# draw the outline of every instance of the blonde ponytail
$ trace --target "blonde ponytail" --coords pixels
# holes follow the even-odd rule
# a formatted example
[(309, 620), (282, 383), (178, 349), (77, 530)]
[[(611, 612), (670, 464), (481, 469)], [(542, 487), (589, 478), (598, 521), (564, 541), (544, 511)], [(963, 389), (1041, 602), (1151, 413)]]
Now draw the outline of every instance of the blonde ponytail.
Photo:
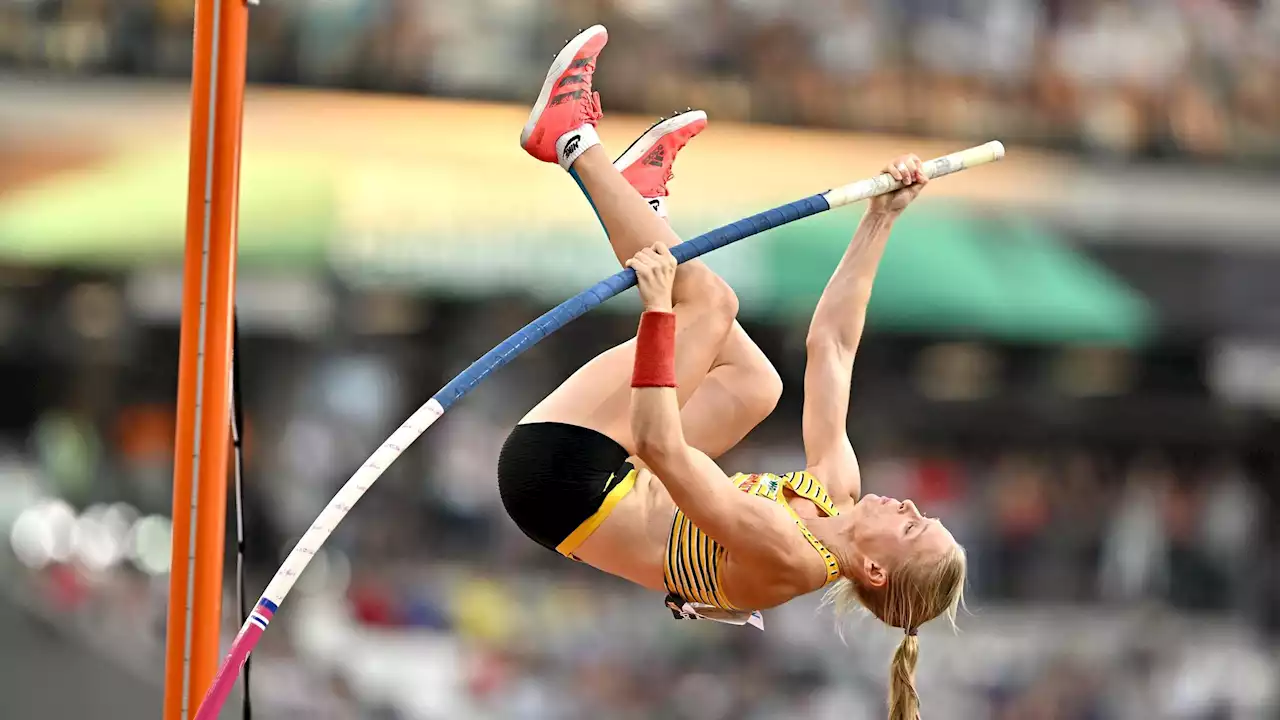
[(888, 720), (915, 720), (919, 718), (920, 699), (914, 684), (914, 676), (919, 654), (918, 636), (909, 631), (900, 642), (891, 660), (888, 705)]
[(905, 634), (898, 646), (890, 665), (889, 700), (888, 720), (918, 720), (921, 702), (913, 681), (919, 655), (918, 626), (940, 616), (945, 616), (954, 630), (957, 611), (962, 606), (967, 564), (964, 549), (957, 545), (940, 556), (927, 562), (913, 562), (890, 571), (884, 584), (877, 586), (861, 583), (856, 576), (846, 576), (831, 587), (824, 598), (824, 604), (832, 605), (838, 617), (860, 606), (888, 625), (904, 629)]

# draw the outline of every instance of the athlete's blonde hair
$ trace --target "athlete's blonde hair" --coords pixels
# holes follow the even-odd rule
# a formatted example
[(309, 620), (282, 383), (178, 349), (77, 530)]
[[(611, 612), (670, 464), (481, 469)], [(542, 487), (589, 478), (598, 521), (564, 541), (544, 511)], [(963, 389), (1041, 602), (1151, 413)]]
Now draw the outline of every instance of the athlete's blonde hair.
[(914, 676), (919, 654), (918, 630), (921, 625), (943, 614), (955, 630), (957, 612), (963, 604), (963, 593), (967, 569), (966, 555), (962, 547), (957, 545), (936, 558), (908, 563), (889, 572), (885, 584), (875, 587), (849, 577), (842, 577), (827, 593), (823, 604), (831, 604), (839, 617), (862, 608), (890, 626), (902, 628), (905, 634), (891, 660), (888, 704), (888, 720), (918, 720), (920, 699), (914, 685)]

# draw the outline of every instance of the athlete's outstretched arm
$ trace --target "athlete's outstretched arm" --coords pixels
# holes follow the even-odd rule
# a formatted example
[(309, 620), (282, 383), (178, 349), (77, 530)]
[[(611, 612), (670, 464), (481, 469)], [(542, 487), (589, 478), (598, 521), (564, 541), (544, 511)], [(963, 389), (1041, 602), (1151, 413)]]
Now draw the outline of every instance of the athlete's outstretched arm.
[(740, 551), (776, 555), (781, 560), (789, 543), (776, 539), (786, 531), (778, 513), (770, 515), (768, 503), (755, 502), (735, 488), (715, 462), (685, 441), (675, 385), (674, 344), (674, 316), (670, 297), (677, 263), (665, 246), (659, 243), (638, 253), (626, 266), (635, 269), (645, 310), (638, 334), (629, 421), (639, 458), (654, 472), (685, 516), (730, 552)]
[(847, 422), (852, 368), (865, 324), (867, 308), (877, 270), (895, 220), (927, 182), (917, 155), (906, 155), (891, 162), (885, 169), (896, 179), (910, 184), (899, 191), (872, 199), (846, 251), (817, 304), (807, 338), (807, 361), (804, 386), (803, 433), (808, 470), (827, 485), (833, 496), (860, 496), (860, 476), (856, 458), (847, 434)]

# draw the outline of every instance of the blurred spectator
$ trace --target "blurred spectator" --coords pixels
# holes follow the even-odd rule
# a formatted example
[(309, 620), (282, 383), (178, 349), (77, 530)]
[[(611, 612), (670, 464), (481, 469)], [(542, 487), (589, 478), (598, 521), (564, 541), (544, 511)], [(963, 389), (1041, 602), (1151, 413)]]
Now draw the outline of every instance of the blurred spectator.
[[(958, 137), (1024, 139), (1083, 149), (1109, 156), (1178, 155), (1208, 160), (1275, 161), (1280, 155), (1280, 4), (1273, 0), (915, 0), (908, 2), (881, 0), (608, 0), (590, 4), (569, 0), (475, 0), (467, 3), (395, 0), (280, 0), (253, 8), (250, 77), (261, 81), (523, 100), (542, 63), (577, 26), (603, 21), (611, 30), (612, 50), (636, 61), (602, 67), (602, 81), (612, 108), (660, 114), (694, 104), (718, 118), (923, 132)], [(0, 64), (74, 72), (109, 72), (169, 76), (190, 72), (191, 2), (145, 0), (111, 3), (88, 0), (0, 0)]]

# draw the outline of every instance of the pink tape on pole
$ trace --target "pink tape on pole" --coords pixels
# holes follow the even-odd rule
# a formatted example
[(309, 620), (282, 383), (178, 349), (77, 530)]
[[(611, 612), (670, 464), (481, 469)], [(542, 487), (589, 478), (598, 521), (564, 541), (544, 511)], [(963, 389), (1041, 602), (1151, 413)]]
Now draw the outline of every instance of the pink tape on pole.
[(250, 654), (258, 642), (264, 631), (269, 617), (261, 614), (262, 609), (259, 605), (233, 641), (228, 657), (215, 676), (212, 684), (194, 716), (194, 720), (217, 720), (221, 710)]

